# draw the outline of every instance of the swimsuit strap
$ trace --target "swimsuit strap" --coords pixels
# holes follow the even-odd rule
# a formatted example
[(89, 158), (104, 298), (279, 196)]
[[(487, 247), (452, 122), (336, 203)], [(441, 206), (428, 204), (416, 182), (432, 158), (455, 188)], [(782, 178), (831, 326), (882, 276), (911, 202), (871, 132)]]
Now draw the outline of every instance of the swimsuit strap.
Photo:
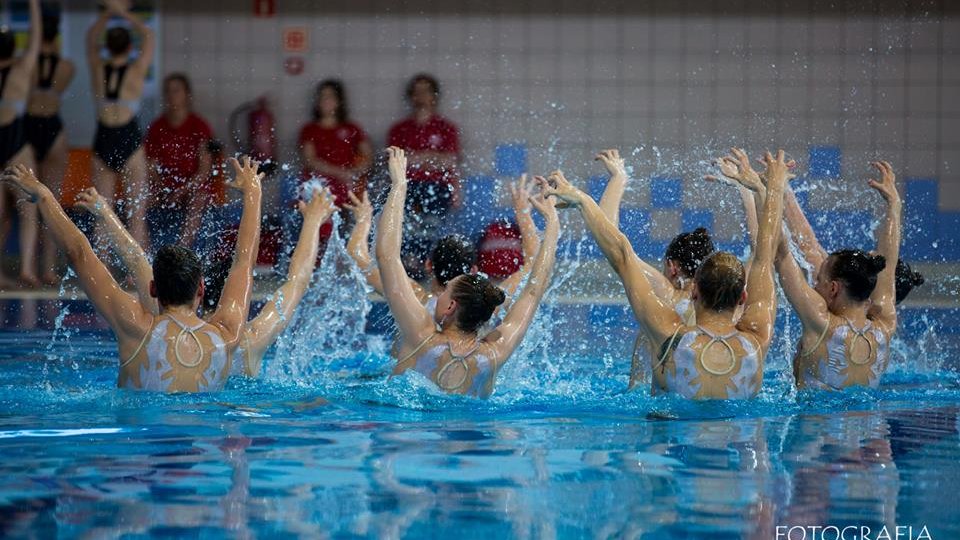
[(38, 88), (43, 89), (51, 89), (53, 84), (54, 75), (60, 59), (58, 55), (54, 54), (41, 54), (38, 59)]
[(813, 355), (816, 350), (821, 346), (825, 339), (830, 329), (831, 325), (831, 318), (828, 314), (828, 319), (826, 324), (822, 332), (818, 338), (814, 346), (808, 350), (801, 352), (800, 356), (802, 359), (806, 359)]
[(121, 363), (120, 368), (124, 368), (128, 365), (137, 357), (144, 347), (152, 333), (155, 326), (154, 322), (152, 322), (150, 328), (146, 332), (140, 342), (134, 353), (125, 361)]
[[(467, 353), (463, 355), (458, 355), (453, 352), (450, 342), (447, 342), (447, 349), (452, 359), (439, 369), (435, 377), (437, 385), (442, 389), (449, 392), (460, 389), (467, 381), (469, 374), (469, 368), (466, 359), (473, 355), (479, 348), (479, 344)], [(442, 380), (443, 374), (451, 367), (456, 364), (461, 365), (464, 369), (464, 374), (460, 381), (455, 384), (449, 385), (443, 385)]]
[[(109, 100), (118, 100), (123, 81), (129, 64), (124, 64), (120, 66), (115, 66), (109, 63), (104, 64), (105, 80), (104, 96)], [(115, 71), (117, 75), (115, 88), (111, 89), (111, 79)]]
[(854, 333), (854, 338), (862, 338), (868, 345), (868, 353), (866, 361), (858, 361), (851, 358), (847, 358), (850, 362), (856, 365), (865, 365), (870, 363), (873, 361), (874, 351), (874, 347), (868, 336), (866, 334), (872, 327), (872, 322), (868, 319), (865, 325), (861, 329), (856, 328), (850, 319), (843, 317), (847, 327)]
[(681, 330), (685, 326), (681, 325), (678, 325), (670, 339), (666, 342), (666, 346), (663, 350), (662, 354), (658, 360), (657, 364), (652, 368), (655, 369), (664, 365), (668, 356), (669, 356), (669, 352)]
[(425, 339), (414, 349), (407, 355), (403, 358), (398, 361), (398, 365), (403, 363), (413, 357), (437, 335), (436, 333), (432, 333)]
[[(736, 331), (723, 335), (714, 334), (701, 326), (696, 327), (700, 333), (709, 337), (710, 341), (703, 347), (697, 357), (699, 365), (710, 374), (718, 376), (724, 376), (730, 373), (736, 365), (736, 354), (734, 350), (727, 340), (737, 335)], [(704, 354), (716, 343), (721, 343), (726, 348), (730, 355), (730, 365), (726, 369), (720, 370), (715, 370), (707, 366), (703, 359)]]
[[(193, 327), (189, 327), (171, 315), (166, 315), (166, 317), (178, 325), (181, 329), (174, 339), (174, 347), (175, 357), (178, 363), (184, 367), (189, 368), (195, 368), (201, 364), (204, 358), (204, 351), (203, 346), (196, 334), (196, 330), (202, 327), (204, 323), (199, 323)], [(180, 340), (187, 333), (196, 343), (199, 349), (199, 353), (196, 360), (192, 362), (185, 362), (181, 357), (179, 348)]]

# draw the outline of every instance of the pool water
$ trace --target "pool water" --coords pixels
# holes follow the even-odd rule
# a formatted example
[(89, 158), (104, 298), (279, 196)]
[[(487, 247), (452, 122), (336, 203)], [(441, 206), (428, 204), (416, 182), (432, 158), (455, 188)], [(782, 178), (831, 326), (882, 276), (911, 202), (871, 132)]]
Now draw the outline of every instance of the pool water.
[(960, 538), (960, 508), (953, 497), (960, 482), (960, 375), (947, 369), (926, 373), (897, 369), (885, 376), (880, 390), (796, 395), (784, 370), (768, 370), (762, 396), (749, 402), (693, 403), (640, 391), (624, 395), (624, 366), (588, 358), (557, 362), (552, 374), (538, 361), (512, 360), (490, 402), (441, 395), (418, 377), (386, 379), (390, 360), (378, 352), (340, 360), (305, 377), (233, 381), (226, 392), (210, 395), (160, 395), (115, 389), (116, 352), (108, 335), (89, 331), (52, 343), (49, 332), (0, 332), (0, 537), (194, 537), (541, 538), (776, 538), (780, 526), (912, 527), (914, 539), (925, 525), (931, 538)]

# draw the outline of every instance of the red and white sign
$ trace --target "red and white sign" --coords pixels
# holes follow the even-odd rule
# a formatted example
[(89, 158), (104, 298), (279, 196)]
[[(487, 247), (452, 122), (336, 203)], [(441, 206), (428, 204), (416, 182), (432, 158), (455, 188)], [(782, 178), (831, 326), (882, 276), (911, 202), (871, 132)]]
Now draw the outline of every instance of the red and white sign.
[(275, 0), (253, 0), (254, 15), (257, 17), (273, 17), (275, 14)]
[(303, 57), (295, 56), (287, 57), (284, 62), (284, 69), (287, 74), (293, 76), (299, 75), (303, 72), (305, 64)]
[(296, 27), (288, 27), (284, 29), (282, 35), (284, 51), (288, 53), (303, 53), (307, 51), (308, 45), (308, 31), (306, 27), (298, 26)]

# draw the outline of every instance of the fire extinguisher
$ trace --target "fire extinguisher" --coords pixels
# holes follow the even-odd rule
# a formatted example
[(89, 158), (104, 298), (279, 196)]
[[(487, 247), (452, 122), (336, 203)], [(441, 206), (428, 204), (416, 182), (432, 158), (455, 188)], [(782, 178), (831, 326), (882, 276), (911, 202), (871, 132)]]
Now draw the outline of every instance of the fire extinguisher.
[[(270, 109), (268, 97), (264, 95), (259, 97), (255, 100), (243, 104), (231, 113), (229, 123), (232, 136), (235, 144), (239, 152), (253, 157), (262, 163), (267, 164), (275, 163), (276, 152), (277, 146), (274, 115)], [(241, 126), (241, 119), (246, 119), (245, 126)]]

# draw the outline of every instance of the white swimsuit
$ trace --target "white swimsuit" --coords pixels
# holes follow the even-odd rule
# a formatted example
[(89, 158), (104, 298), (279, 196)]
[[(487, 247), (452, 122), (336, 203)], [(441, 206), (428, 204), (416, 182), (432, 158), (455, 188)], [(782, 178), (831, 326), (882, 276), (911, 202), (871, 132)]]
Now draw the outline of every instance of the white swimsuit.
[[(706, 377), (724, 378), (734, 385), (733, 389), (725, 385), (726, 399), (747, 399), (756, 396), (760, 389), (760, 381), (757, 375), (760, 370), (760, 358), (759, 345), (742, 333), (735, 331), (725, 335), (717, 335), (699, 326), (685, 332), (677, 341), (680, 331), (685, 327), (678, 327), (675, 333), (664, 345), (661, 356), (654, 369), (661, 368), (665, 370), (665, 390), (690, 398), (696, 398), (702, 386), (702, 382)], [(721, 345), (729, 351), (731, 363), (728, 369), (718, 371), (707, 367), (701, 356), (709, 349)], [(710, 341), (701, 348), (699, 352), (693, 349), (694, 342), (701, 334), (709, 337)], [(727, 341), (732, 339), (737, 339), (744, 352), (742, 356), (738, 356)], [(675, 365), (672, 373), (666, 371), (666, 365), (671, 359)]]
[[(416, 359), (413, 369), (435, 382), (440, 389), (446, 392), (462, 394), (486, 399), (492, 392), (492, 380), (495, 376), (496, 363), (485, 355), (477, 353), (479, 345), (464, 355), (455, 355), (448, 343), (434, 346), (426, 350), (421, 356)], [(444, 382), (444, 374), (453, 367), (459, 365), (464, 371), (463, 377), (456, 381), (450, 382)], [(413, 357), (425, 347), (438, 334), (432, 334), (410, 353), (397, 363), (402, 363)], [(469, 373), (469, 362), (470, 358), (476, 363), (476, 372), (468, 387)], [(446, 364), (440, 366), (440, 360), (444, 353), (449, 353), (450, 359)]]
[[(832, 336), (826, 343), (825, 355), (814, 362), (813, 356), (820, 348), (833, 325), (829, 322), (816, 343), (809, 351), (798, 350), (799, 369), (797, 375), (802, 386), (821, 389), (832, 389), (837, 390), (850, 386), (850, 370), (856, 366), (870, 366), (867, 374), (866, 387), (875, 388), (879, 385), (880, 377), (887, 367), (889, 360), (889, 341), (885, 332), (870, 320), (860, 329), (855, 328), (852, 322), (846, 319), (835, 326)], [(858, 362), (848, 359), (847, 342), (849, 338), (867, 340), (871, 353), (865, 362)], [(867, 336), (874, 337), (872, 343)]]
[[(130, 358), (121, 364), (121, 386), (125, 388), (164, 392), (168, 392), (176, 377), (170, 376), (175, 368), (168, 358), (168, 348), (172, 342), (177, 365), (176, 369), (196, 370), (209, 355), (209, 366), (203, 372), (202, 377), (197, 384), (197, 392), (217, 391), (223, 388), (228, 375), (226, 346), (221, 336), (216, 332), (210, 329), (199, 331), (209, 338), (214, 347), (213, 351), (205, 351), (196, 333), (206, 324), (202, 322), (189, 328), (171, 315), (160, 316), (152, 329), (146, 333), (140, 344)], [(190, 336), (200, 348), (200, 354), (197, 358), (189, 359), (181, 358), (178, 346), (181, 338), (186, 335)], [(132, 377), (122, 378), (123, 369), (133, 362), (145, 347), (146, 357), (139, 369), (140, 386), (136, 385)], [(171, 322), (181, 329), (172, 337), (167, 337)]]

